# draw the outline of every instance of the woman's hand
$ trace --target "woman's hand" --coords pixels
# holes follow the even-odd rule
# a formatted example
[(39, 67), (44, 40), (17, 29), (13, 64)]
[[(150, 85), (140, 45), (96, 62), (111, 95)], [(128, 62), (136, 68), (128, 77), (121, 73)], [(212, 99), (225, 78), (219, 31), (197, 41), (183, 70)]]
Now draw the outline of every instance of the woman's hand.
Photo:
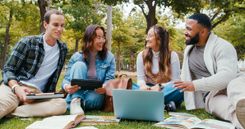
[(149, 88), (151, 89), (149, 90), (156, 91), (161, 91), (161, 90), (158, 84)]
[(140, 90), (151, 90), (151, 87), (150, 87), (146, 85), (142, 85), (141, 87), (140, 85)]
[(72, 94), (79, 90), (81, 88), (77, 85), (72, 85), (74, 86), (68, 85), (65, 86), (65, 91), (70, 94)]

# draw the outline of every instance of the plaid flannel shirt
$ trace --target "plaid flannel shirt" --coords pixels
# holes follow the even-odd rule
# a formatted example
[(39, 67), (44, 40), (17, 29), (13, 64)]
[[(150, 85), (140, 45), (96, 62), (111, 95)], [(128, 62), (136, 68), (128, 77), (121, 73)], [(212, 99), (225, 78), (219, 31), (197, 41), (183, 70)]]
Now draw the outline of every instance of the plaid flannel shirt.
[[(35, 75), (38, 71), (42, 63), (44, 58), (45, 52), (43, 44), (43, 34), (40, 35), (24, 37), (17, 43), (12, 52), (10, 56), (6, 62), (3, 69), (3, 79), (5, 84), (7, 85), (9, 80), (18, 80), (16, 81), (24, 80), (28, 80), (35, 76)], [(67, 48), (66, 44), (61, 42), (62, 41), (57, 41), (59, 47), (60, 53), (57, 68), (53, 74), (52, 74), (47, 83), (45, 86), (44, 92), (54, 92), (55, 90), (58, 79), (63, 66), (65, 62), (65, 57), (67, 52)]]

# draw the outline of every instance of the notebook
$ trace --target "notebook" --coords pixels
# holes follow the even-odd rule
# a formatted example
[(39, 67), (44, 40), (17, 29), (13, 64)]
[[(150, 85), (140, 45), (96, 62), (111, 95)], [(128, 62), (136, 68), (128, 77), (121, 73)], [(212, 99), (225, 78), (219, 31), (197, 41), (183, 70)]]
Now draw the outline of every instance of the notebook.
[(71, 81), (71, 85), (76, 85), (80, 86), (82, 90), (92, 90), (102, 87), (103, 83), (103, 82), (99, 80), (85, 79), (72, 79)]
[(114, 115), (118, 118), (123, 119), (139, 120), (152, 121), (161, 121), (163, 120), (164, 112), (164, 97), (162, 92), (152, 91), (131, 90), (114, 89), (116, 90), (112, 90), (113, 100), (114, 111)]

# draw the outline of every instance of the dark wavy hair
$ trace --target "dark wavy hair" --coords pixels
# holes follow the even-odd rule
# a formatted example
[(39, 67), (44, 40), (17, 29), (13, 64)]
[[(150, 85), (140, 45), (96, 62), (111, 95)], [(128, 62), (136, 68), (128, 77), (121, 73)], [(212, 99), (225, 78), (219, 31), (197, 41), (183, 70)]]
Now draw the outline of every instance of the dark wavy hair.
[(162, 27), (158, 25), (155, 25), (150, 28), (150, 29), (153, 28), (155, 37), (156, 37), (156, 43), (159, 39), (160, 42), (159, 47), (159, 73), (156, 75), (153, 74), (151, 68), (152, 70), (152, 64), (153, 64), (152, 60), (153, 56), (153, 53), (151, 48), (146, 48), (143, 55), (144, 55), (143, 57), (145, 69), (147, 74), (154, 76), (152, 77), (157, 77), (159, 74), (161, 77), (160, 81), (161, 80), (167, 81), (171, 80), (171, 70), (170, 66), (171, 64), (170, 60), (171, 56), (171, 52), (169, 46), (169, 34), (167, 30)]
[[(96, 36), (96, 31), (97, 29), (101, 29), (103, 31), (104, 35), (105, 38), (106, 36), (105, 37), (106, 33), (105, 30), (102, 26), (96, 25), (89, 25), (86, 29), (84, 33), (83, 39), (83, 43), (84, 43), (82, 47), (82, 51), (84, 56), (83, 55), (84, 60), (88, 63), (89, 53), (93, 43), (93, 40), (96, 38), (97, 34)], [(107, 52), (108, 50), (106, 46), (107, 42), (106, 39), (102, 50), (103, 51), (99, 51), (98, 54), (99, 58), (102, 60), (104, 60), (106, 58)]]

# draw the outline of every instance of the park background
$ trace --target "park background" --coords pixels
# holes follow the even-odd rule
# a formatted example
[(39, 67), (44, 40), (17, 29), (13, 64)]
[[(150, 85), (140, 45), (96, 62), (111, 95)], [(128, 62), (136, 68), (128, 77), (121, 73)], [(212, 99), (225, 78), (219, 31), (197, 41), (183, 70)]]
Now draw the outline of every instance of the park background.
[[(241, 69), (245, 68), (244, 58), (245, 60), (245, 0), (0, 0), (0, 71), (13, 48), (16, 42), (24, 36), (41, 34), (45, 30), (42, 26), (43, 16), (47, 9), (55, 8), (64, 11), (66, 22), (65, 30), (62, 37), (62, 41), (66, 42), (69, 50), (66, 59), (67, 63), (73, 53), (81, 50), (82, 38), (86, 27), (91, 24), (98, 24), (104, 26), (107, 32), (108, 47), (114, 54), (116, 58), (117, 72), (125, 72), (134, 74), (136, 69), (136, 57), (139, 51), (143, 50), (145, 42), (146, 32), (153, 25), (158, 24), (166, 28), (170, 34), (170, 47), (179, 54), (180, 59), (182, 60), (185, 46), (184, 31), (185, 27), (184, 20), (193, 13), (200, 12), (207, 14), (211, 19), (213, 27), (213, 32), (232, 43), (237, 51), (239, 62)], [(18, 118), (5, 118), (0, 120), (0, 129), (24, 128), (32, 122), (41, 118), (22, 119)], [(117, 126), (99, 126), (99, 128), (153, 128), (151, 122), (123, 121)], [(202, 110), (187, 111), (197, 115), (201, 118), (213, 118)], [(113, 113), (96, 112), (89, 112), (89, 114), (109, 115), (113, 115)], [(60, 83), (62, 80), (64, 71), (59, 80), (58, 88), (60, 88)], [(184, 111), (184, 107), (179, 111)]]

